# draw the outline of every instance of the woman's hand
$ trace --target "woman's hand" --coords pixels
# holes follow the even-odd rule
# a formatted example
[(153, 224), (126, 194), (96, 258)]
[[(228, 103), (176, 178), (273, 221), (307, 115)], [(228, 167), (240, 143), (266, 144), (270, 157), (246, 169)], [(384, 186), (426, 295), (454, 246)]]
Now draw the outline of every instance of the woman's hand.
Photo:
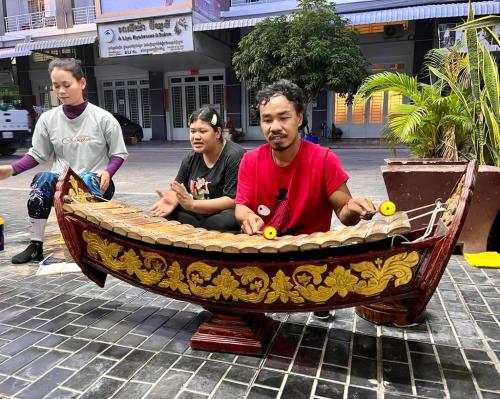
[(171, 214), (177, 205), (168, 199), (168, 193), (159, 191), (161, 190), (156, 190), (156, 192), (160, 198), (151, 208), (149, 211), (150, 215), (158, 217), (166, 217)]
[(3, 180), (8, 178), (12, 176), (15, 172), (12, 166), (8, 165), (0, 165), (0, 180)]
[(111, 177), (110, 176), (109, 172), (105, 171), (102, 171), (97, 173), (98, 174), (96, 175), (100, 177), (100, 189), (102, 194), (104, 194), (107, 190), (110, 184)]
[(179, 203), (182, 207), (183, 208), (188, 211), (193, 211), (194, 205), (195, 200), (192, 197), (192, 196), (187, 190), (184, 185), (176, 181), (174, 181), (171, 185), (171, 189), (176, 193), (177, 199)]

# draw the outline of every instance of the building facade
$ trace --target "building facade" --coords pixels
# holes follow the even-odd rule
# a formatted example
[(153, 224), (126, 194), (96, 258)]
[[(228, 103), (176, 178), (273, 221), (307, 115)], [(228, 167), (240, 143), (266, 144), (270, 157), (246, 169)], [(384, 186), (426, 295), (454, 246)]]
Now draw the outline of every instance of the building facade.
[[(268, 16), (289, 14), (298, 7), (295, 1), (284, 0), (123, 0), (3, 0), (0, 12), (0, 86), (16, 88), (23, 105), (38, 112), (57, 105), (58, 101), (52, 90), (46, 67), (51, 58), (72, 56), (82, 60), (88, 83), (87, 95), (90, 101), (108, 110), (125, 116), (143, 127), (145, 140), (187, 140), (187, 119), (191, 112), (202, 105), (211, 105), (220, 110), (224, 120), (230, 119), (236, 127), (241, 127), (246, 139), (262, 139), (258, 124), (250, 111), (255, 93), (237, 80), (231, 66), (231, 56), (241, 38), (259, 21)], [(467, 2), (412, 0), (337, 0), (337, 10), (360, 33), (359, 40), (362, 51), (370, 62), (372, 72), (396, 71), (414, 74), (419, 73), (425, 53), (431, 48), (453, 44), (459, 34), (449, 29), (467, 17)], [(405, 100), (396, 94), (376, 96), (364, 106), (351, 107), (337, 94), (329, 92), (320, 95), (310, 109), (312, 132), (329, 135), (333, 123), (342, 130), (344, 138), (377, 138), (391, 108)], [(500, 14), (500, 1), (476, 1), (474, 5), (476, 15)]]

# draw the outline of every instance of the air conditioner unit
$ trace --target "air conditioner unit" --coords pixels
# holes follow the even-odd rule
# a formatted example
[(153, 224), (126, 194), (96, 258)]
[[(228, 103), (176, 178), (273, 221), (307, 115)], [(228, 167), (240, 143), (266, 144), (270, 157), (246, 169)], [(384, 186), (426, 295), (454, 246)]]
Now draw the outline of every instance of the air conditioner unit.
[(385, 25), (384, 28), (384, 38), (398, 38), (403, 36), (405, 32), (404, 28), (402, 24), (394, 24), (392, 25)]

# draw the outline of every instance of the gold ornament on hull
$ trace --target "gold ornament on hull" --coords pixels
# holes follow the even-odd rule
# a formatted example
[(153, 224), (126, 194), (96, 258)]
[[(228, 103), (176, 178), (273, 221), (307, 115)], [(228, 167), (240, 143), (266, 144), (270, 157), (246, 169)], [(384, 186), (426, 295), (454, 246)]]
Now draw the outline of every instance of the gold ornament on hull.
[(380, 294), (389, 286), (398, 287), (409, 283), (414, 275), (412, 269), (419, 264), (420, 258), (416, 251), (398, 253), (383, 260), (379, 258), (374, 261), (365, 261), (357, 263), (351, 263), (347, 266), (310, 265), (292, 266), (280, 269), (271, 278), (263, 269), (252, 266), (232, 268), (214, 266), (199, 261), (191, 263), (184, 272), (177, 260), (169, 264), (164, 257), (154, 252), (140, 251), (140, 257), (134, 249), (125, 249), (120, 245), (101, 238), (95, 233), (85, 230), (82, 237), (87, 244), (87, 252), (90, 257), (101, 262), (115, 272), (125, 272), (131, 277), (135, 276), (143, 285), (156, 286), (205, 299), (223, 299), (227, 301), (270, 304), (278, 301), (282, 303), (321, 303), (327, 301), (336, 295), (343, 298), (350, 294), (356, 294), (368, 297)]

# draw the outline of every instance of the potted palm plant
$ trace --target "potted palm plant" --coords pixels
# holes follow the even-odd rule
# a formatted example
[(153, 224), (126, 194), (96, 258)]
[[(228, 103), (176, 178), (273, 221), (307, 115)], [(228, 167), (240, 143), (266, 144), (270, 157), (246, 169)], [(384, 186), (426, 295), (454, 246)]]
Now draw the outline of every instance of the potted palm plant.
[(478, 38), (477, 28), (486, 29), (500, 46), (500, 42), (488, 26), (500, 24), (500, 17), (492, 16), (474, 19), (470, 2), (469, 21), (456, 29), (464, 29), (465, 51), (459, 45), (450, 49), (435, 49), (428, 52), (424, 66), (430, 79), (427, 83), (420, 82), (414, 77), (403, 74), (386, 72), (373, 75), (366, 79), (356, 94), (355, 102), (367, 101), (374, 93), (387, 92), (398, 92), (408, 100), (390, 115), (382, 135), (384, 139), (393, 144), (405, 143), (415, 159), (387, 159), (382, 171), (389, 197), (402, 209), (412, 209), (425, 202), (431, 203), (438, 198), (446, 198), (463, 169), (465, 160), (476, 159), (480, 164), (478, 179), (471, 208), (459, 240), (464, 252), (473, 253), (489, 250), (500, 250), (500, 237), (492, 237), (492, 231), (499, 229), (492, 226), (499, 221), (500, 199), (500, 86), (497, 63), (486, 47)]

